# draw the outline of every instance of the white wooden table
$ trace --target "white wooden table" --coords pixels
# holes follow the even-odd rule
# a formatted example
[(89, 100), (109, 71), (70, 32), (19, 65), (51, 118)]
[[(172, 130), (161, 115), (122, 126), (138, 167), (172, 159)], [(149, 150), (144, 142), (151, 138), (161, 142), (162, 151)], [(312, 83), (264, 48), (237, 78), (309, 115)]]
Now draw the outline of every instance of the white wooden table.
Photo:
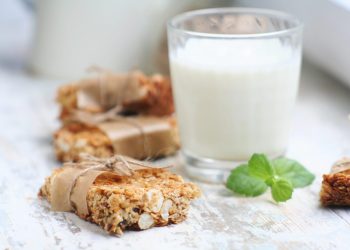
[[(0, 249), (163, 249), (329, 249), (338, 248), (349, 249), (350, 241), (350, 214), (348, 209), (327, 209), (319, 207), (318, 196), (322, 173), (327, 172), (331, 163), (343, 155), (350, 155), (350, 123), (347, 118), (350, 108), (350, 90), (342, 86), (335, 80), (316, 69), (312, 65), (306, 64), (303, 70), (301, 88), (288, 155), (299, 160), (318, 176), (311, 187), (297, 190), (293, 195), (293, 199), (284, 204), (278, 205), (272, 202), (269, 194), (256, 198), (235, 197), (221, 185), (200, 184), (204, 192), (204, 197), (193, 204), (188, 220), (180, 224), (138, 232), (128, 232), (120, 238), (108, 235), (98, 227), (82, 220), (70, 213), (51, 212), (47, 203), (37, 198), (37, 192), (44, 179), (58, 164), (55, 159), (51, 142), (51, 135), (58, 126), (56, 118), (58, 111), (54, 101), (54, 93), (58, 82), (33, 79), (21, 73), (0, 70), (0, 242)], [(180, 165), (175, 170), (184, 175)], [(168, 161), (177, 161), (175, 157)]]

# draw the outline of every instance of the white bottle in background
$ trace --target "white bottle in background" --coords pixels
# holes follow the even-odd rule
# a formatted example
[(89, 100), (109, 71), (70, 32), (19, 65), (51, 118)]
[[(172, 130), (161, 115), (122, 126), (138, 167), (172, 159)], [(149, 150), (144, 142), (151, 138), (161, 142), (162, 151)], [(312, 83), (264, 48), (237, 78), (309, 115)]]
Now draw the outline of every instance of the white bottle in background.
[(159, 71), (167, 72), (168, 62), (166, 44), (166, 21), (176, 14), (186, 10), (210, 6), (210, 0), (197, 1), (193, 0), (185, 1), (163, 0), (107, 0), (103, 1), (93, 0), (39, 0), (36, 5), (36, 12), (37, 27), (35, 35), (33, 51), (29, 67), (31, 71), (43, 75), (61, 78), (70, 78), (81, 77), (89, 66), (95, 65), (116, 71), (127, 71), (133, 69), (140, 69), (149, 73)]

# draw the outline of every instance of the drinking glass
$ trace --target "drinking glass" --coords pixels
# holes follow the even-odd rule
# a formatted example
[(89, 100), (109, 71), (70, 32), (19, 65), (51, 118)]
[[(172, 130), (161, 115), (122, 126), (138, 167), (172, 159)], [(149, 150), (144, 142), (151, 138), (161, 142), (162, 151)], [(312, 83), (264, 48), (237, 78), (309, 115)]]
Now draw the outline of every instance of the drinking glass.
[(272, 158), (283, 155), (287, 147), (293, 109), (298, 89), (301, 58), (302, 24), (298, 19), (288, 14), (273, 10), (242, 8), (217, 8), (192, 11), (178, 15), (168, 22), (168, 40), (171, 75), (182, 148), (186, 169), (190, 176), (210, 182), (221, 182), (233, 167), (248, 160), (253, 153), (263, 153)]

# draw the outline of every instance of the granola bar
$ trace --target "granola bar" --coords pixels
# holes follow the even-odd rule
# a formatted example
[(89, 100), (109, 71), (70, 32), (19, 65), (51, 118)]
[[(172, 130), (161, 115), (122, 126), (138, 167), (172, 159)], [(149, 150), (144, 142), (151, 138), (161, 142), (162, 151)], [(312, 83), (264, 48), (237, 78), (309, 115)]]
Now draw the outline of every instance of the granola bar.
[(138, 122), (138, 127), (132, 124), (124, 123), (123, 121), (113, 122), (108, 122), (95, 125), (90, 125), (79, 123), (70, 123), (66, 124), (54, 134), (54, 146), (57, 159), (62, 162), (71, 161), (78, 161), (80, 153), (87, 153), (99, 157), (107, 157), (116, 154), (123, 154), (138, 159), (153, 158), (157, 158), (173, 154), (179, 149), (179, 140), (175, 120), (171, 117), (136, 117), (128, 119), (134, 122)]
[(62, 162), (71, 161), (78, 161), (80, 153), (88, 153), (98, 157), (107, 157), (113, 155), (113, 149), (112, 144), (109, 138), (99, 129), (97, 127), (85, 125), (80, 123), (70, 123), (65, 125), (54, 133), (54, 147), (57, 159)]
[(97, 113), (104, 112), (118, 105), (121, 107), (121, 111), (147, 115), (162, 116), (169, 115), (174, 112), (174, 108), (170, 78), (157, 74), (149, 77), (138, 71), (125, 74), (116, 74), (108, 72), (103, 73), (103, 77), (99, 76), (92, 78), (83, 79), (63, 86), (58, 89), (57, 101), (61, 106), (60, 120), (68, 120), (74, 111), (79, 110), (91, 113)]
[(333, 167), (330, 174), (323, 175), (323, 179), (322, 186), (320, 194), (320, 200), (323, 206), (350, 206), (350, 158), (344, 158), (336, 162)]
[[(198, 187), (192, 183), (185, 183), (181, 176), (172, 173), (166, 169), (142, 169), (134, 172), (133, 176), (118, 176), (105, 173), (98, 176), (88, 190), (86, 198), (88, 213), (87, 215), (74, 211), (81, 218), (97, 224), (109, 233), (121, 235), (125, 229), (137, 230), (141, 230), (150, 228), (156, 226), (163, 226), (174, 223), (179, 223), (186, 219), (189, 209), (190, 201), (200, 196), (200, 191)], [(67, 169), (64, 167), (54, 170), (52, 175), (46, 178), (44, 185), (40, 189), (39, 195), (45, 198), (52, 204), (52, 186), (56, 176)]]

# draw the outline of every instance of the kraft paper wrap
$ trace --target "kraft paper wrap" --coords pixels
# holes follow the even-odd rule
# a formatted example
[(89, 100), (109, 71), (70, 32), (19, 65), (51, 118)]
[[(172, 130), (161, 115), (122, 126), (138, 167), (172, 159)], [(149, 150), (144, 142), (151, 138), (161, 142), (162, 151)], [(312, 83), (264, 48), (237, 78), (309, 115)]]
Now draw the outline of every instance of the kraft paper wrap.
[(350, 170), (350, 158), (345, 157), (335, 163), (332, 167), (331, 169), (331, 173), (338, 173), (345, 172)]
[(99, 69), (94, 69), (98, 74), (96, 77), (84, 79), (76, 83), (77, 87), (77, 109), (109, 110), (114, 107), (129, 103), (130, 102), (142, 100), (147, 94), (147, 87), (145, 83), (147, 82), (147, 77), (140, 72), (136, 71), (125, 74), (115, 74), (105, 70)]
[(149, 163), (138, 161), (125, 156), (118, 155), (108, 158), (98, 158), (85, 154), (81, 156), (82, 161), (78, 163), (65, 163), (63, 167), (58, 170), (51, 182), (51, 196), (50, 201), (52, 210), (65, 212), (72, 211), (77, 211), (78, 215), (82, 217), (88, 216), (89, 212), (86, 199), (89, 189), (96, 179), (96, 178), (102, 174), (109, 174), (119, 176), (129, 176), (133, 175), (134, 171), (145, 169), (167, 168), (168, 166), (163, 167), (152, 165)]
[(156, 157), (169, 154), (176, 151), (179, 147), (179, 142), (175, 120), (174, 118), (170, 117), (138, 116), (128, 117), (124, 117), (117, 114), (117, 107), (104, 113), (96, 114), (92, 114), (82, 111), (75, 111), (71, 117), (72, 121), (78, 122), (94, 126), (98, 128), (105, 133), (112, 143), (114, 153), (128, 156), (139, 159), (144, 159), (150, 157)]
[(115, 121), (103, 122), (95, 125), (108, 136), (112, 143), (113, 147), (115, 153), (120, 154), (127, 155), (134, 158), (143, 159), (150, 157), (156, 157), (162, 155), (166, 155), (177, 150), (179, 144), (175, 126), (171, 124), (171, 118), (145, 117), (140, 117), (128, 118), (122, 118)]

